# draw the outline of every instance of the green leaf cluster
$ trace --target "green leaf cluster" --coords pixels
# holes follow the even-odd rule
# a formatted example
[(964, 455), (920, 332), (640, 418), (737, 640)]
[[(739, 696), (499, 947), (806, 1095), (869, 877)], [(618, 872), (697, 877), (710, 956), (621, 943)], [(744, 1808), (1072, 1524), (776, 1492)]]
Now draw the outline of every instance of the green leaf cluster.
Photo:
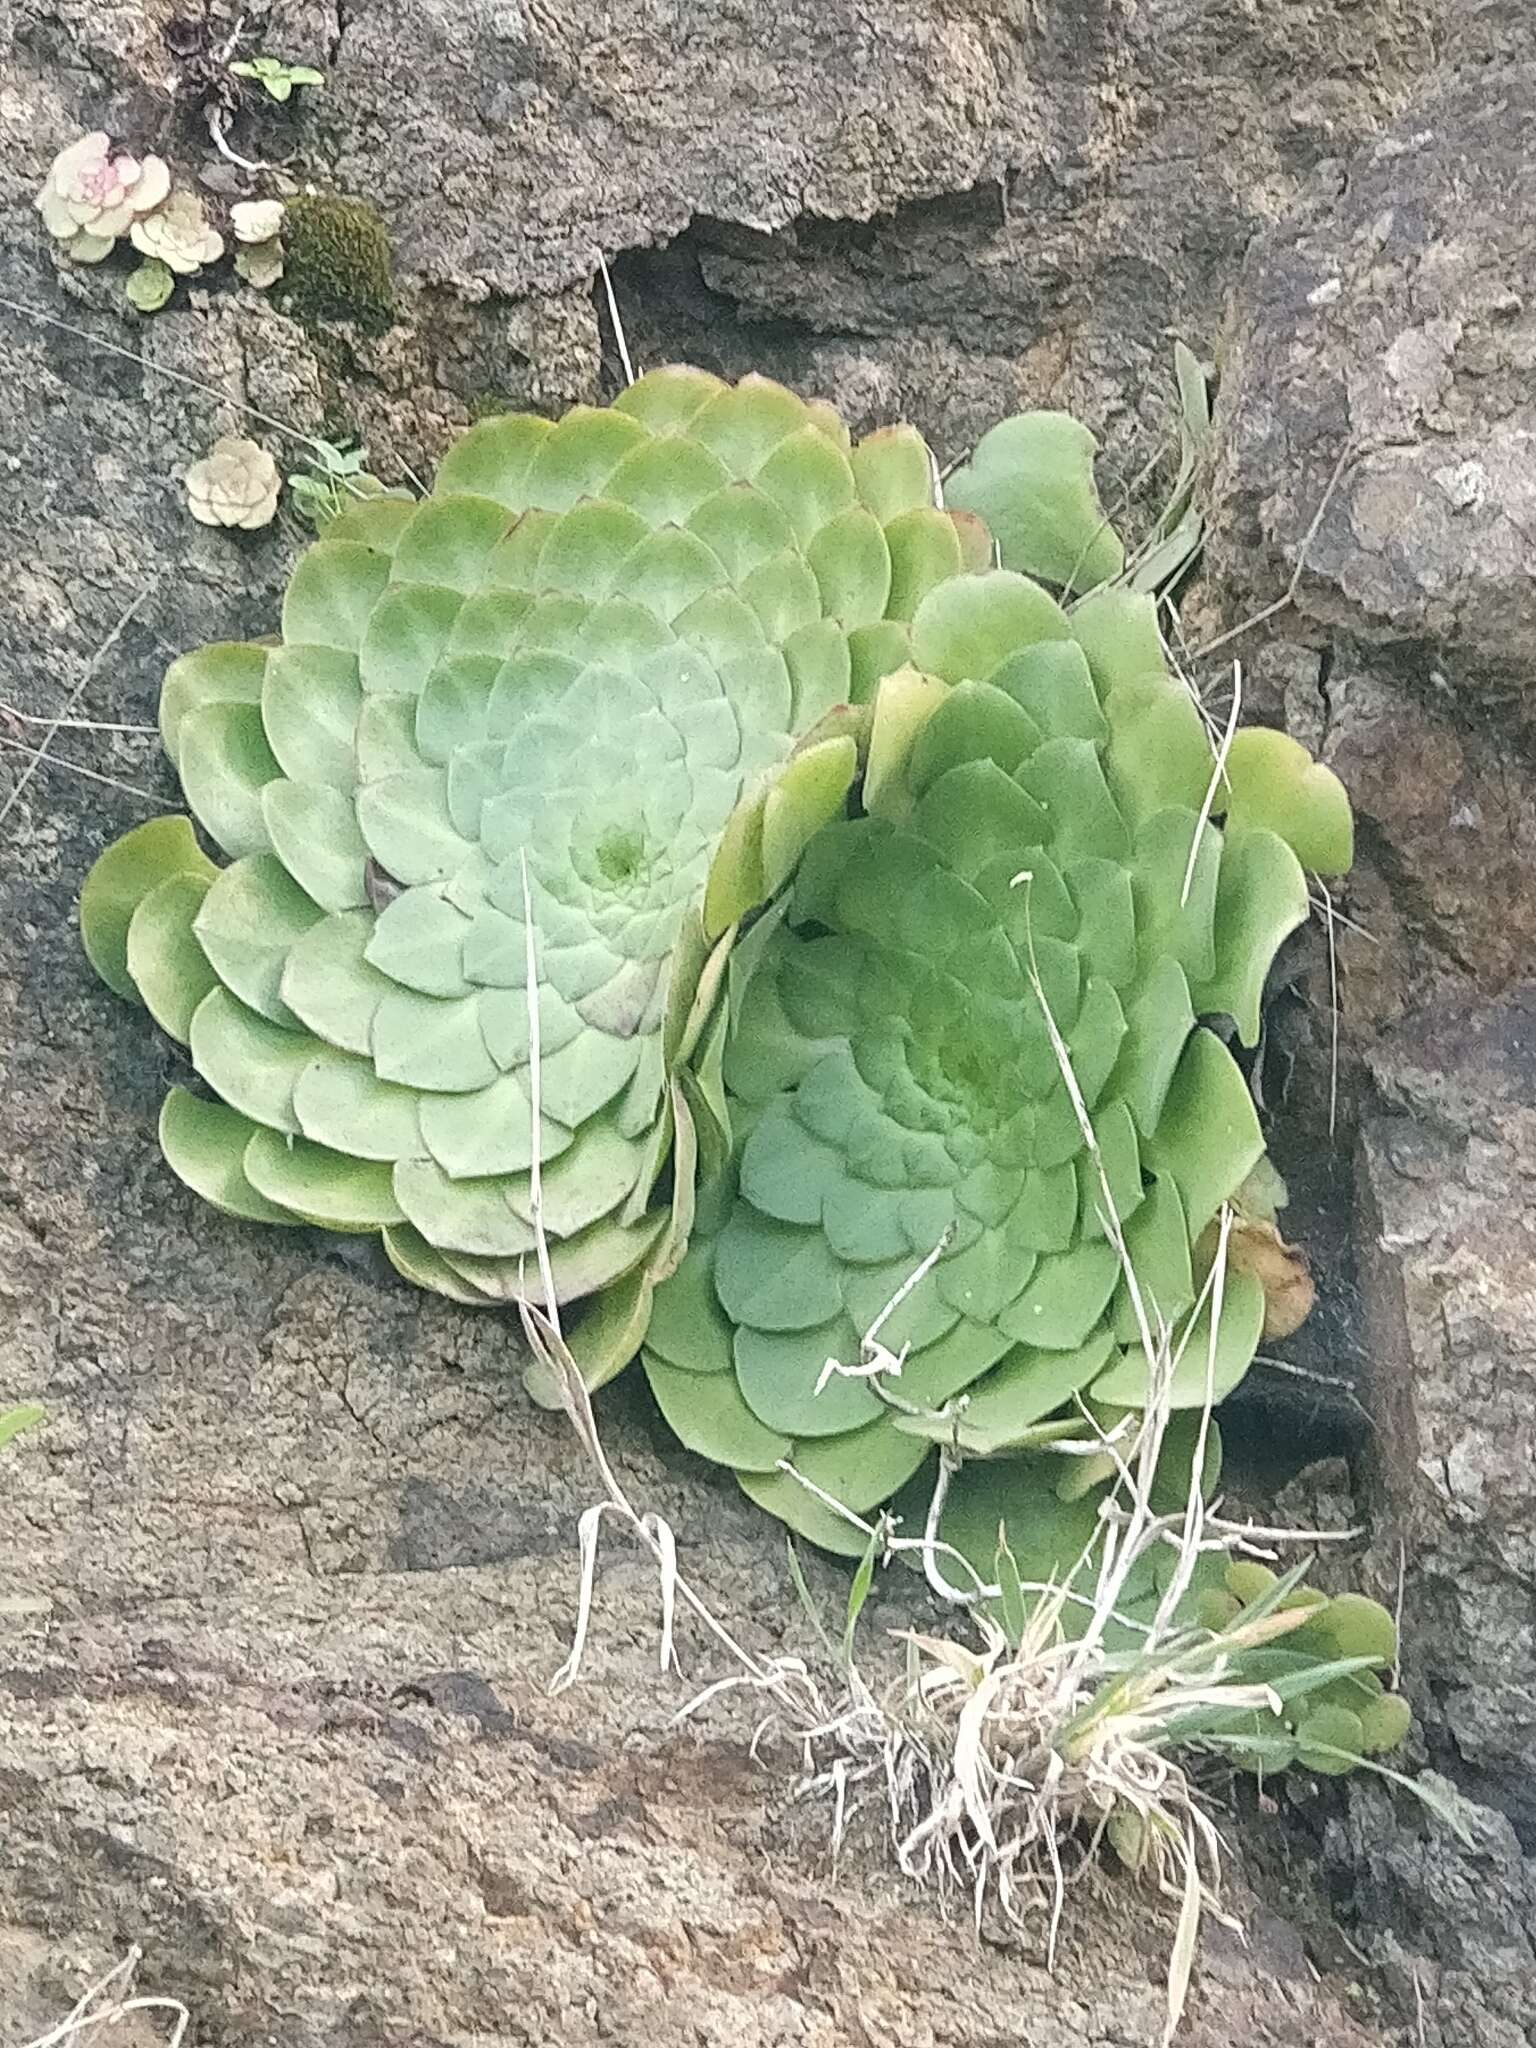
[[(1307, 916), (1307, 886), (1282, 805), (1243, 823), (1235, 768), (1222, 790), (1199, 711), (1159, 654), (1152, 598), (1107, 586), (1067, 612), (1037, 582), (1000, 570), (953, 577), (928, 595), (912, 620), (912, 667), (887, 677), (873, 698), (860, 806), (819, 833), (803, 860), (738, 1005), (722, 1069), (739, 1137), (732, 1180), (702, 1214), (683, 1268), (658, 1296), (644, 1357), (659, 1402), (689, 1446), (734, 1467), (747, 1493), (813, 1539), (857, 1552), (863, 1541), (818, 1495), (865, 1515), (903, 1485), (940, 1441), (971, 1460), (1023, 1459), (980, 1490), (1060, 1494), (1050, 1554), (1074, 1556), (1112, 1460), (1052, 1455), (1050, 1443), (1109, 1427), (1146, 1398), (1148, 1344), (1170, 1333), (1173, 1406), (1192, 1410), (1231, 1391), (1251, 1361), (1265, 1318), (1259, 1281), (1234, 1268), (1214, 1283), (1199, 1248), (1210, 1223), (1258, 1165), (1264, 1145), (1248, 1089), (1226, 1043), (1197, 1020), (1224, 1015), (1254, 1044), (1265, 977), (1278, 946)], [(902, 1370), (881, 1380), (859, 1370), (872, 1327)], [(913, 1267), (932, 1259), (926, 1278), (899, 1300)]]
[(1275, 1699), (1272, 1710), (1196, 1711), (1175, 1732), (1220, 1749), (1242, 1768), (1262, 1775), (1297, 1765), (1323, 1775), (1343, 1775), (1361, 1762), (1398, 1749), (1413, 1723), (1409, 1704), (1391, 1685), (1398, 1652), (1398, 1629), (1393, 1615), (1378, 1602), (1354, 1591), (1331, 1597), (1301, 1583), (1299, 1571), (1281, 1578), (1260, 1563), (1240, 1561), (1227, 1564), (1219, 1582), (1207, 1586), (1198, 1598), (1198, 1619), (1222, 1641), (1232, 1643), (1231, 1683), (1267, 1687)]
[(269, 54), (261, 54), (251, 59), (234, 61), (228, 67), (231, 75), (254, 82), (274, 101), (280, 104), (287, 103), (296, 87), (323, 88), (325, 81), (324, 73), (316, 67), (300, 64), (290, 64)]
[[(867, 1539), (850, 1521), (926, 1482), (937, 1445), (959, 1462), (942, 1533), (988, 1571), (1003, 1521), (1026, 1578), (1057, 1578), (1078, 1556), (1117, 1468), (1092, 1431), (1126, 1437), (1146, 1397), (1148, 1344), (1172, 1347), (1174, 1418), (1159, 1484), (1185, 1490), (1203, 1408), (1243, 1377), (1265, 1320), (1259, 1280), (1210, 1270), (1211, 1222), (1260, 1165), (1263, 1136), (1219, 1019), (1254, 1044), (1268, 967), (1309, 906), (1305, 872), (1349, 865), (1350, 808), (1335, 779), (1280, 733), (1240, 733), (1219, 768), (1200, 708), (1164, 659), (1155, 606), (1093, 492), (1091, 437), (1056, 414), (1007, 422), (983, 443), (946, 510), (922, 438), (895, 426), (854, 445), (835, 412), (770, 383), (672, 367), (643, 377), (610, 407), (482, 420), (450, 450), (426, 502), (347, 495), (349, 456), (321, 480), (338, 509), (294, 570), (274, 643), (200, 648), (166, 675), (160, 726), (194, 818), (154, 819), (103, 855), (81, 896), (82, 934), (97, 969), (185, 1047), (196, 1084), (171, 1091), (160, 1131), (172, 1167), (213, 1204), (246, 1219), (376, 1233), (404, 1275), (467, 1304), (511, 1304), (533, 1291), (538, 1210), (579, 1363), (595, 1385), (637, 1355), (675, 1433), (798, 1531), (856, 1555)], [(1188, 518), (1183, 471), (1167, 538)]]

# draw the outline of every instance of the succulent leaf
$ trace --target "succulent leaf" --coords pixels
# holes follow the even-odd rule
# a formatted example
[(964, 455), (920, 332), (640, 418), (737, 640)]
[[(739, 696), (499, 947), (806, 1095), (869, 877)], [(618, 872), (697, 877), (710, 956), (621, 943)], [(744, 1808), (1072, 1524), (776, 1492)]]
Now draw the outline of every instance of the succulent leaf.
[(177, 275), (189, 275), (219, 260), (225, 250), (222, 236), (210, 226), (199, 197), (187, 189), (176, 189), (151, 211), (136, 211), (126, 229), (132, 244), (144, 258), (160, 262)]
[(1221, 803), (1230, 828), (1268, 828), (1289, 844), (1302, 866), (1328, 876), (1345, 872), (1353, 860), (1353, 821), (1347, 795), (1337, 777), (1288, 734), (1256, 727), (1235, 734), (1227, 755)]
[(130, 923), (141, 902), (164, 881), (186, 873), (208, 880), (215, 871), (214, 865), (201, 850), (189, 819), (174, 815), (149, 820), (112, 844), (93, 866), (81, 893), (79, 912), (83, 945), (95, 971), (116, 993), (137, 1001), (139, 989), (127, 963)]
[(1126, 551), (1101, 506), (1092, 475), (1097, 442), (1088, 429), (1069, 415), (1041, 410), (1000, 421), (980, 439), (969, 461), (951, 475), (945, 487), (949, 505), (981, 516), (998, 544), (1002, 566), (1081, 593), (1121, 573)]

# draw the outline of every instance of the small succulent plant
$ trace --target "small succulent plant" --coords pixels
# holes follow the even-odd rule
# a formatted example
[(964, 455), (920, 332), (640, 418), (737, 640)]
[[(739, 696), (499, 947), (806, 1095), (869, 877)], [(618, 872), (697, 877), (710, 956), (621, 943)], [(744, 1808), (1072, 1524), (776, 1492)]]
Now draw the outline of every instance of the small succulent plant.
[(90, 264), (105, 260), (118, 240), (165, 202), (170, 191), (170, 172), (162, 159), (152, 154), (141, 159), (125, 153), (114, 153), (107, 133), (95, 130), (66, 147), (54, 159), (35, 203), (49, 232), (74, 261)]
[(1267, 1567), (1251, 1560), (1226, 1563), (1218, 1578), (1199, 1594), (1196, 1605), (1199, 1622), (1217, 1633), (1272, 1611), (1292, 1614), (1297, 1624), (1264, 1646), (1244, 1650), (1235, 1675), (1240, 1682), (1272, 1687), (1275, 1707), (1227, 1717), (1201, 1734), (1218, 1734), (1226, 1751), (1241, 1768), (1271, 1774), (1296, 1764), (1322, 1775), (1343, 1775), (1361, 1761), (1397, 1750), (1413, 1722), (1409, 1703), (1389, 1683), (1398, 1657), (1398, 1629), (1393, 1615), (1377, 1601), (1355, 1591), (1332, 1597), (1303, 1585), (1288, 1587)]
[(236, 243), (234, 266), (238, 275), (255, 288), (267, 290), (284, 276), (285, 258), (280, 236), (286, 209), (280, 201), (250, 201), (235, 204), (231, 209), (231, 224)]
[(296, 88), (321, 89), (325, 82), (324, 73), (315, 67), (301, 64), (291, 64), (270, 55), (262, 54), (251, 59), (232, 62), (228, 68), (232, 76), (254, 82), (274, 101), (281, 104), (287, 102)]
[(234, 270), (244, 281), (259, 290), (268, 290), (282, 279), (285, 269), (284, 253), (280, 241), (274, 239), (266, 242), (238, 247), (234, 257)]
[(270, 454), (252, 440), (226, 436), (215, 443), (208, 455), (190, 467), (184, 478), (192, 516), (205, 525), (252, 530), (266, 526), (274, 518), (282, 483), (281, 475)]
[(281, 232), (285, 211), (283, 203), (279, 200), (237, 201), (230, 209), (232, 229), (237, 242), (244, 245), (260, 245), (274, 240)]
[(223, 237), (210, 226), (199, 198), (192, 191), (177, 189), (155, 211), (139, 215), (130, 223), (129, 234), (134, 247), (146, 258), (158, 260), (177, 275), (191, 275), (204, 266), (218, 261), (224, 250)]
[(128, 277), (124, 286), (125, 297), (136, 310), (147, 315), (157, 312), (169, 301), (175, 287), (175, 275), (160, 259), (150, 258), (140, 263)]
[[(760, 378), (730, 385), (680, 368), (645, 376), (609, 409), (482, 421), (449, 452), (426, 504), (377, 497), (351, 502), (294, 571), (277, 646), (214, 646), (182, 658), (165, 679), (161, 727), (195, 817), (232, 864), (214, 871), (182, 820), (154, 821), (102, 856), (81, 899), (86, 947), (113, 986), (141, 997), (217, 1098), (175, 1090), (160, 1127), (169, 1161), (193, 1187), (238, 1216), (378, 1232), (407, 1276), (470, 1303), (519, 1299), (534, 1246), (530, 1145), (537, 1142), (555, 1282), (563, 1301), (598, 1299), (599, 1358), (622, 1364), (637, 1348), (652, 1287), (686, 1245), (698, 1175), (718, 1172), (729, 1140), (720, 1093), (727, 971), (739, 920), (789, 871), (809, 834), (842, 804), (857, 761), (836, 710), (906, 655), (908, 620), (926, 588), (960, 565), (956, 526), (931, 504), (932, 462), (916, 434), (892, 429), (852, 449), (837, 415)], [(541, 1113), (534, 1135), (525, 889), (538, 952)], [(748, 848), (728, 835), (738, 798), (768, 786), (773, 815)]]

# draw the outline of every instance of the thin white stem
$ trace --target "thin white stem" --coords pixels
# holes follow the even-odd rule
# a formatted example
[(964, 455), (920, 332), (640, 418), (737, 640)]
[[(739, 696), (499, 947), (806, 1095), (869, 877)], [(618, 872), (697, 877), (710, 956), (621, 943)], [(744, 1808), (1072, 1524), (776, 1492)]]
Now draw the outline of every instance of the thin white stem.
[(86, 1989), (64, 2020), (18, 2048), (61, 2048), (101, 2025), (115, 2028), (122, 2020), (140, 2012), (170, 2015), (172, 2026), (164, 2048), (181, 2048), (191, 2024), (191, 2011), (182, 2001), (169, 1996), (129, 1995), (143, 1951), (135, 1944), (124, 1958)]
[(948, 1604), (970, 1607), (979, 1597), (997, 1597), (994, 1589), (985, 1586), (977, 1574), (977, 1590), (968, 1593), (946, 1579), (938, 1567), (939, 1527), (950, 1484), (960, 1462), (946, 1451), (941, 1450), (925, 1524), (922, 1557), (924, 1576), (930, 1588), (940, 1600)]
[(889, 1319), (907, 1299), (943, 1256), (953, 1239), (954, 1229), (952, 1223), (943, 1232), (934, 1246), (906, 1277), (864, 1333), (863, 1348), (871, 1352), (878, 1347), (879, 1334)]
[(147, 374), (158, 376), (191, 389), (260, 423), (325, 457), (329, 444), (280, 418), (223, 391), (201, 379), (159, 363), (142, 353), (98, 336), (78, 324), (60, 319), (24, 302), (0, 294), (0, 308), (70, 336), (104, 352), (135, 364)]
[[(28, 777), (44, 765), (123, 792), (151, 805), (158, 805), (163, 800), (154, 794), (113, 776), (94, 770), (69, 758), (56, 755), (43, 748), (31, 748), (0, 733), (0, 748), (23, 755), (30, 760), (30, 770), (23, 773)], [(19, 779), (11, 792), (11, 798), (15, 798), (23, 785)], [(9, 798), (4, 808), (0, 810), (0, 819), (7, 815), (11, 806)]]
[(1237, 729), (1242, 703), (1242, 672), (1240, 662), (1234, 660), (1232, 700), (1227, 723), (1215, 755), (1212, 770), (1196, 823), (1180, 896), (1181, 909), (1187, 904), (1196, 869), (1200, 849), (1218, 793), (1224, 780), (1228, 755)]
[(1302, 541), (1293, 573), (1284, 594), (1257, 612), (1193, 652), (1189, 658), (1194, 661), (1206, 658), (1289, 607), (1294, 602), (1307, 566), (1309, 555), (1329, 506), (1350, 461), (1359, 452), (1353, 439), (1346, 439), (1316, 510)]
[(1319, 879), (1317, 885), (1325, 907), (1324, 916), (1329, 969), (1330, 1064), (1328, 1133), (1330, 1140), (1336, 1135), (1339, 1087), (1340, 1015), (1338, 958), (1336, 932), (1337, 921), (1332, 896), (1325, 883)]
[(632, 386), (637, 379), (627, 342), (626, 334), (610, 272), (604, 253), (599, 249), (596, 253), (597, 263), (603, 282), (611, 324), (618, 349), (626, 386)]
[(233, 149), (227, 138), (229, 115), (223, 107), (213, 103), (206, 110), (206, 122), (210, 137), (218, 153), (237, 168), (252, 173), (259, 173), (279, 168), (274, 164), (245, 158)]
[[(50, 721), (40, 748), (33, 750), (12, 741), (5, 741), (4, 745), (32, 756), (28, 766), (21, 772), (0, 809), (0, 825), (8, 817), (28, 787), (43, 761), (52, 759), (49, 750), (51, 741), (65, 718), (70, 717), (107, 656), (158, 585), (160, 579), (156, 577), (142, 587), (125, 608), (74, 684), (56, 719)], [(99, 776), (92, 771), (76, 769), (89, 779), (111, 782), (112, 778)], [(126, 784), (116, 785), (151, 802), (156, 800)]]
[(48, 727), (50, 731), (71, 730), (104, 733), (152, 736), (158, 734), (159, 728), (152, 724), (105, 721), (28, 713), (6, 702), (0, 701), (0, 716), (8, 717), (22, 724)]

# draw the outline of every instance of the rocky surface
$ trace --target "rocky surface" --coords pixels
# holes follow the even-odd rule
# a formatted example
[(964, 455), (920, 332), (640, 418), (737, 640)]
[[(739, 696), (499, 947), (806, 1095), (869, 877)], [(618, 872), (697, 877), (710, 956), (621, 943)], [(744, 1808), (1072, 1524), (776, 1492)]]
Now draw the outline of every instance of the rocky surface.
[(1345, 902), (1370, 933), (1340, 933), (1346, 1062), (1361, 1115), (1355, 1221), (1370, 1490), (1378, 1507), (1378, 1577), (1389, 1588), (1402, 1547), (1405, 1652), (1432, 1755), (1472, 1799), (1469, 1846), (1400, 1822), (1377, 1792), (1354, 1793), (1350, 1823), (1332, 1831), (1329, 1859), (1356, 1938), (1427, 2005), (1427, 2039), (1510, 2048), (1536, 2037), (1535, 1813), (1528, 1766), (1536, 1739), (1536, 908), (1531, 689), (1536, 672), (1536, 302), (1534, 69), (1470, 74), (1430, 92), (1253, 251), (1228, 340), (1212, 558), (1234, 619), (1296, 587), (1278, 642), (1258, 646), (1252, 679), (1269, 715), (1288, 718), (1347, 780), (1360, 816), (1362, 857)]
[[(385, 1281), (204, 1231), (200, 1217), (169, 1213), (128, 1124), (118, 1160), (131, 1177), (104, 1270), (117, 1290), (125, 1263), (178, 1261), (182, 1317), (145, 1305), (127, 1355), (103, 1359), (103, 1324), (122, 1340), (117, 1302), (80, 1333), (75, 1393), (54, 1392), (58, 1418), (15, 1462), (7, 1510), (22, 1526), (26, 1572), (13, 1580), (0, 1658), (0, 1946), (12, 2039), (66, 2008), (78, 1982), (135, 1938), (150, 1951), (144, 1982), (190, 2003), (201, 2042), (339, 2048), (474, 2042), (836, 2044), (852, 2041), (1153, 2045), (1162, 2028), (1157, 1947), (1168, 1921), (1108, 1884), (1074, 1915), (1059, 1978), (975, 1940), (860, 1855), (831, 1872), (823, 1816), (787, 1809), (787, 1776), (746, 1761), (747, 1716), (695, 1736), (668, 1725), (689, 1687), (654, 1676), (654, 1581), (616, 1545), (604, 1564), (586, 1678), (554, 1701), (546, 1692), (574, 1620), (573, 1523), (591, 1488), (564, 1424), (527, 1414), (499, 1327), (410, 1302)], [(654, 1443), (638, 1403), (610, 1403), (611, 1441), (639, 1498), (675, 1518), (687, 1567), (747, 1624), (754, 1649), (775, 1646), (774, 1617), (792, 1613), (778, 1546), (749, 1511)], [(1214, 1956), (1190, 2040), (1365, 2047), (1382, 2037), (1355, 2023), (1309, 1973), (1298, 1941), (1257, 1913), (1254, 1950)], [(56, 1297), (60, 1260), (18, 1233), (9, 1269)], [(689, 1643), (695, 1681), (718, 1669)], [(52, 1235), (35, 1202), (35, 1239)]]
[[(694, 5), (279, 0), (251, 27), (262, 48), (328, 68), (317, 103), (241, 112), (236, 146), (374, 199), (396, 237), (402, 321), (381, 339), (300, 326), (222, 276), (149, 323), (123, 314), (120, 270), (56, 275), (27, 204), (54, 149), (98, 122), (240, 197), (245, 181), (214, 159), (167, 0), (15, 0), (0, 81), (0, 293), (81, 334), (0, 307), (12, 583), (0, 622), (0, 702), (33, 716), (148, 722), (164, 660), (200, 638), (264, 631), (298, 531), (213, 535), (186, 518), (175, 476), (250, 407), (299, 434), (360, 432), (387, 478), (423, 467), (487, 403), (556, 407), (612, 389), (618, 363), (592, 268), (606, 252), (636, 352), (767, 371), (836, 396), (860, 426), (905, 412), (951, 453), (1012, 404), (1071, 404), (1104, 430), (1127, 477), (1167, 438), (1171, 333), (1222, 357), (1227, 391), (1210, 618), (1225, 625), (1279, 592), (1345, 435), (1371, 444), (1334, 496), (1294, 612), (1248, 642), (1254, 701), (1327, 749), (1362, 805), (1364, 857), (1348, 903), (1384, 943), (1344, 941), (1346, 1103), (1367, 1089), (1361, 1242), (1386, 1525), (1408, 1544), (1407, 1644), (1436, 1759), (1483, 1806), (1467, 1853), (1367, 1798), (1330, 1839), (1341, 1915), (1448, 2048), (1508, 2048), (1535, 2035), (1520, 1759), (1530, 1749), (1532, 1528), (1532, 1376), (1530, 967), (1536, 912), (1521, 681), (1530, 412), (1530, 105), (1505, 71), (1531, 35), (1522, 0), (1080, 0), (1034, 10), (983, 0)], [(151, 734), (62, 731), (49, 744), (106, 783), (26, 759), (43, 728), (0, 716), (0, 890), (10, 942), (0, 955), (0, 1396), (41, 1395), (51, 1421), (5, 1461), (0, 1568), (0, 2027), (25, 2040), (134, 1939), (150, 1947), (144, 1985), (187, 1997), (210, 2044), (831, 2043), (1155, 2042), (1167, 1928), (1111, 1883), (1075, 1918), (1059, 1978), (943, 1923), (866, 1848), (829, 1870), (821, 1823), (744, 1760), (741, 1719), (672, 1729), (683, 1688), (654, 1674), (654, 1583), (616, 1547), (604, 1568), (587, 1682), (548, 1696), (574, 1617), (573, 1521), (592, 1489), (564, 1425), (527, 1409), (507, 1328), (413, 1296), (341, 1251), (221, 1223), (171, 1182), (151, 1139), (165, 1058), (78, 958), (71, 906), (93, 851), (172, 793)], [(772, 1648), (791, 1610), (773, 1532), (665, 1444), (637, 1395), (616, 1391), (606, 1426), (638, 1493), (673, 1517), (697, 1575)], [(1212, 1947), (1188, 2039), (1357, 2048), (1396, 2037), (1368, 1991), (1315, 1980), (1298, 1937), (1248, 1900), (1252, 1947)], [(1318, 1106), (1317, 1000), (1300, 1002), (1299, 1116)], [(1425, 82), (1447, 60), (1469, 67), (1447, 93)]]
[(1536, 808), (1522, 763), (1536, 738), (1529, 684), (1536, 662), (1536, 297), (1529, 225), (1536, 210), (1536, 70), (1503, 75), (1495, 93), (1481, 72), (1419, 102), (1253, 254), (1226, 349), (1225, 441), (1214, 493), (1221, 510), (1213, 556), (1218, 573), (1251, 607), (1281, 595), (1300, 567), (1285, 708), (1318, 738), (1354, 794), (1367, 856), (1350, 889), (1357, 913), (1381, 941), (1370, 961), (1351, 952), (1351, 1015), (1357, 1037), (1385, 1026), (1425, 1000), (1478, 1001), (1527, 973), (1536, 947)]

